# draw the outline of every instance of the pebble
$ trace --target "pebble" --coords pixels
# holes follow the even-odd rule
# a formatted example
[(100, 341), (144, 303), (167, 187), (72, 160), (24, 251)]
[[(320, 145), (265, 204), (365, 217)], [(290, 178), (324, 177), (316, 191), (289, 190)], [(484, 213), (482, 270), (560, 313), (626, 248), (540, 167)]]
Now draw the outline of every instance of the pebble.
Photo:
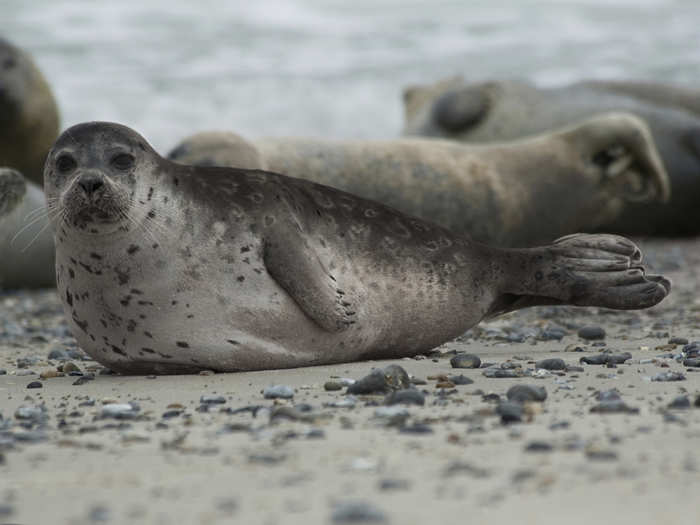
[(351, 501), (337, 504), (332, 512), (331, 519), (333, 523), (345, 524), (350, 523), (388, 523), (388, 519), (384, 512), (371, 504), (363, 501)]
[(324, 385), (324, 390), (329, 391), (336, 391), (340, 390), (344, 387), (342, 383), (338, 381), (327, 381)]
[(616, 354), (602, 353), (592, 356), (587, 356), (580, 358), (579, 362), (586, 364), (597, 365), (618, 364), (622, 364), (633, 356), (630, 354), (632, 353), (626, 352), (622, 354)]
[(59, 377), (63, 376), (63, 374), (62, 373), (52, 369), (53, 370), (47, 370), (43, 372), (40, 373), (40, 378), (43, 379), (47, 379)]
[(397, 365), (390, 365), (382, 369), (375, 369), (366, 376), (357, 381), (353, 384), (348, 386), (346, 393), (357, 395), (382, 394), (386, 394), (394, 390), (400, 390), (410, 388), (410, 379), (406, 371), (401, 367)]
[(473, 369), (481, 367), (481, 359), (477, 355), (471, 354), (458, 354), (450, 359), (450, 363), (453, 368), (462, 368)]
[(405, 420), (410, 414), (407, 408), (400, 406), (386, 406), (375, 409), (374, 414), (375, 417), (385, 419), (400, 419)]
[(264, 389), (263, 393), (264, 399), (291, 399), (294, 395), (294, 390), (290, 387), (286, 385), (273, 385)]
[(544, 441), (538, 440), (536, 441), (532, 441), (525, 446), (525, 452), (534, 452), (538, 453), (545, 452), (550, 452), (554, 449), (551, 443)]
[(523, 404), (509, 401), (499, 403), (496, 411), (498, 415), (500, 415), (502, 424), (508, 424), (521, 422), (524, 412)]
[(0, 375), (6, 375), (7, 373), (8, 372), (4, 369), (0, 369)]
[(700, 357), (700, 341), (695, 341), (683, 347), (682, 352), (685, 356), (689, 358), (696, 357)]
[(406, 490), (410, 489), (411, 484), (409, 480), (393, 478), (387, 478), (379, 481), (378, 488), (385, 491), (394, 490)]
[(95, 379), (93, 374), (89, 374), (78, 377), (72, 384), (72, 385), (77, 386), (83, 385), (84, 384)]
[(415, 434), (428, 434), (433, 433), (432, 427), (427, 424), (421, 423), (415, 423), (409, 426), (404, 426), (399, 429), (400, 433)]
[(590, 410), (591, 413), (608, 414), (619, 413), (638, 414), (640, 409), (636, 408), (630, 407), (620, 399), (616, 400), (604, 401), (594, 406)]
[(503, 369), (499, 367), (493, 367), (485, 369), (482, 373), (485, 377), (492, 378), (518, 378), (523, 376), (526, 374), (520, 369)]
[(680, 395), (675, 398), (669, 403), (668, 408), (673, 409), (685, 409), (690, 408), (691, 404), (689, 399), (687, 395)]
[(563, 359), (557, 358), (552, 358), (541, 360), (536, 362), (535, 367), (539, 369), (552, 370), (566, 370), (567, 366)]
[(507, 391), (506, 396), (510, 402), (522, 403), (528, 401), (537, 401), (541, 402), (547, 399), (547, 392), (544, 386), (524, 385), (514, 385)]
[(687, 367), (694, 368), (700, 368), (700, 358), (688, 358), (683, 361), (683, 365)]
[(42, 405), (38, 406), (21, 406), (17, 408), (14, 414), (14, 417), (19, 420), (29, 421), (33, 423), (38, 423), (43, 421), (47, 419), (48, 417), (45, 407)]
[(200, 403), (205, 405), (222, 404), (226, 404), (226, 400), (224, 396), (205, 395), (200, 396)]
[(270, 421), (281, 419), (284, 419), (294, 421), (311, 422), (315, 420), (314, 416), (301, 410), (297, 407), (283, 406), (272, 407), (270, 414)]
[(662, 372), (655, 375), (651, 377), (651, 381), (657, 382), (661, 382), (682, 381), (686, 380), (686, 376), (681, 372), (669, 371), (665, 371), (667, 372)]
[(668, 340), (668, 344), (681, 345), (687, 345), (688, 343), (688, 339), (681, 337), (674, 337)]
[(618, 455), (615, 451), (608, 449), (603, 449), (596, 447), (590, 447), (585, 450), (586, 458), (590, 460), (599, 461), (614, 461), (618, 459)]
[(129, 403), (111, 403), (103, 406), (101, 410), (101, 416), (106, 418), (123, 419), (135, 419), (140, 409), (135, 404)]
[(475, 383), (472, 379), (463, 375), (458, 375), (460, 376), (450, 376), (449, 375), (448, 380), (455, 385), (467, 385)]
[(67, 374), (69, 374), (73, 372), (79, 372), (81, 371), (79, 367), (72, 362), (68, 362), (64, 363), (62, 367), (62, 371)]
[(416, 389), (404, 389), (392, 392), (387, 395), (384, 400), (384, 405), (393, 405), (402, 404), (423, 406), (425, 403), (425, 395), (420, 391)]
[(37, 381), (33, 381), (33, 382), (28, 383), (26, 388), (31, 389), (43, 388), (43, 384), (41, 382)]
[(594, 326), (585, 326), (578, 330), (578, 336), (583, 339), (590, 340), (595, 340), (604, 339), (606, 335), (605, 331), (602, 327)]
[(7, 504), (0, 504), (0, 518), (7, 518), (13, 515), (14, 513), (14, 509), (11, 505)]
[(354, 408), (358, 402), (356, 396), (349, 395), (344, 399), (327, 403), (326, 402), (325, 406), (333, 408)]

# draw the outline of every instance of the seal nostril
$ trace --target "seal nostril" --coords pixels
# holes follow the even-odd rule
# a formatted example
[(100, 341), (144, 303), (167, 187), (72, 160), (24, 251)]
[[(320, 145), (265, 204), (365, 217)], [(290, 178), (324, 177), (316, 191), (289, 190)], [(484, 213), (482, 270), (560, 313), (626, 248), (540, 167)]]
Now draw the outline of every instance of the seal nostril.
[(96, 176), (86, 176), (81, 178), (78, 182), (79, 185), (88, 196), (92, 194), (104, 185), (103, 181), (100, 177)]

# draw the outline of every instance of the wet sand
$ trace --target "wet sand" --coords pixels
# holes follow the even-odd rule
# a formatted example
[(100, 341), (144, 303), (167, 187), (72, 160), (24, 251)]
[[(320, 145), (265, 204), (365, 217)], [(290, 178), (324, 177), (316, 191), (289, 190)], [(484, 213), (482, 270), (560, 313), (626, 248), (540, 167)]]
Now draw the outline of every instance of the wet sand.
[[(640, 241), (650, 267), (674, 279), (673, 293), (659, 306), (642, 312), (617, 312), (592, 308), (542, 307), (514, 313), (483, 324), (427, 357), (250, 373), (147, 377), (101, 376), (102, 368), (73, 349), (56, 296), (52, 291), (0, 295), (0, 348), (0, 422), (0, 523), (244, 523), (248, 524), (345, 523), (635, 523), (695, 524), (700, 520), (697, 489), (700, 478), (700, 368), (684, 366), (682, 351), (692, 352), (692, 342), (700, 339), (700, 300), (698, 296), (699, 240)], [(424, 399), (424, 405), (386, 405), (385, 394), (350, 396), (343, 389), (328, 392), (323, 385), (344, 378), (358, 379), (391, 363), (405, 368)], [(546, 401), (507, 404), (506, 393), (514, 385), (544, 386)], [(630, 412), (603, 414), (590, 409), (601, 404), (599, 394), (615, 389)], [(611, 356), (629, 352), (632, 357), (615, 366), (583, 364), (580, 359), (610, 351)], [(454, 369), (449, 361), (458, 351), (480, 356), (482, 368)], [(292, 399), (266, 399), (262, 391), (271, 385), (286, 385), (295, 391)], [(84, 374), (41, 379), (39, 373), (53, 373), (70, 361)], [(601, 340), (585, 340), (576, 334), (584, 326), (603, 327), (607, 336)], [(546, 358), (562, 358), (567, 370), (537, 370), (536, 363)], [(513, 378), (489, 378), (489, 362), (521, 376)], [(651, 381), (665, 372), (680, 372), (681, 381)], [(510, 423), (498, 413), (520, 413), (522, 421)], [(474, 383), (461, 385), (450, 376), (467, 376)], [(690, 407), (668, 408), (672, 402), (682, 406), (684, 395)], [(26, 388), (37, 381), (42, 388)]]

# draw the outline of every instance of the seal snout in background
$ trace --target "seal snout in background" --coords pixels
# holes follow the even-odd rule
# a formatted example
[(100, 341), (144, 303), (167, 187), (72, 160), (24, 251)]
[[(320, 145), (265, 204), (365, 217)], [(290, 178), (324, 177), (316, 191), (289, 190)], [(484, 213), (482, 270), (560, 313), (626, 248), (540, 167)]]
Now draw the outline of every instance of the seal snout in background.
[(39, 186), (27, 180), (15, 169), (0, 167), (0, 290), (15, 288), (32, 288), (53, 286), (55, 282), (54, 251), (52, 233), (49, 227), (43, 191)]
[(47, 152), (58, 135), (58, 110), (49, 85), (29, 54), (0, 37), (0, 166), (7, 166), (18, 170), (30, 180), (38, 184), (42, 184), (43, 166)]
[(631, 203), (616, 217), (608, 219), (602, 226), (605, 230), (628, 234), (691, 235), (700, 233), (700, 209), (696, 204), (700, 196), (700, 90), (659, 83), (631, 81), (586, 81), (560, 87), (541, 88), (525, 81), (510, 80), (469, 83), (458, 77), (452, 77), (429, 85), (408, 87), (404, 92), (405, 135), (441, 137), (472, 143), (512, 140), (540, 133), (606, 111), (623, 111), (635, 114), (646, 122), (668, 173), (670, 182), (670, 197), (666, 202)]
[(310, 180), (389, 205), (480, 241), (501, 246), (524, 246), (546, 242), (566, 234), (597, 229), (620, 216), (631, 203), (661, 201), (669, 197), (668, 178), (646, 124), (639, 118), (627, 113), (607, 113), (523, 140), (490, 144), (464, 145), (450, 141), (415, 139), (373, 141), (284, 138), (265, 138), (249, 141), (233, 133), (217, 132), (198, 133), (182, 141), (167, 157), (179, 163), (192, 165), (260, 168)]
[[(487, 316), (535, 304), (568, 304), (628, 309), (651, 307), (669, 293), (670, 282), (661, 276), (645, 276), (639, 249), (626, 238), (608, 235), (571, 235), (545, 247), (520, 249), (491, 248), (395, 209), (330, 187), (262, 170), (185, 166), (163, 159), (134, 131), (117, 124), (94, 122), (74, 126), (57, 139), (45, 166), (45, 184), (55, 233), (57, 286), (71, 330), (85, 352), (114, 370), (129, 373), (179, 373), (210, 369), (221, 371), (253, 370), (335, 363), (367, 358), (391, 358), (421, 353), (461, 334)], [(90, 194), (80, 183), (87, 173), (101, 175), (103, 196), (93, 201), (94, 213), (83, 216), (76, 209)]]

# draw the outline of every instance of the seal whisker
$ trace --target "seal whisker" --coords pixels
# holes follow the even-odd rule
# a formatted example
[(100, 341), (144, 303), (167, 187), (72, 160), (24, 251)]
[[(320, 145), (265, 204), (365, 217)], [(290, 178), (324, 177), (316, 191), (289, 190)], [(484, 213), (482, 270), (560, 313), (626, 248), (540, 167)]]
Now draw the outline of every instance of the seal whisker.
[(17, 231), (10, 241), (10, 245), (13, 246), (16, 241), (22, 233), (36, 224), (47, 218), (49, 214), (49, 210), (47, 209), (46, 213), (38, 216), (33, 219)]

